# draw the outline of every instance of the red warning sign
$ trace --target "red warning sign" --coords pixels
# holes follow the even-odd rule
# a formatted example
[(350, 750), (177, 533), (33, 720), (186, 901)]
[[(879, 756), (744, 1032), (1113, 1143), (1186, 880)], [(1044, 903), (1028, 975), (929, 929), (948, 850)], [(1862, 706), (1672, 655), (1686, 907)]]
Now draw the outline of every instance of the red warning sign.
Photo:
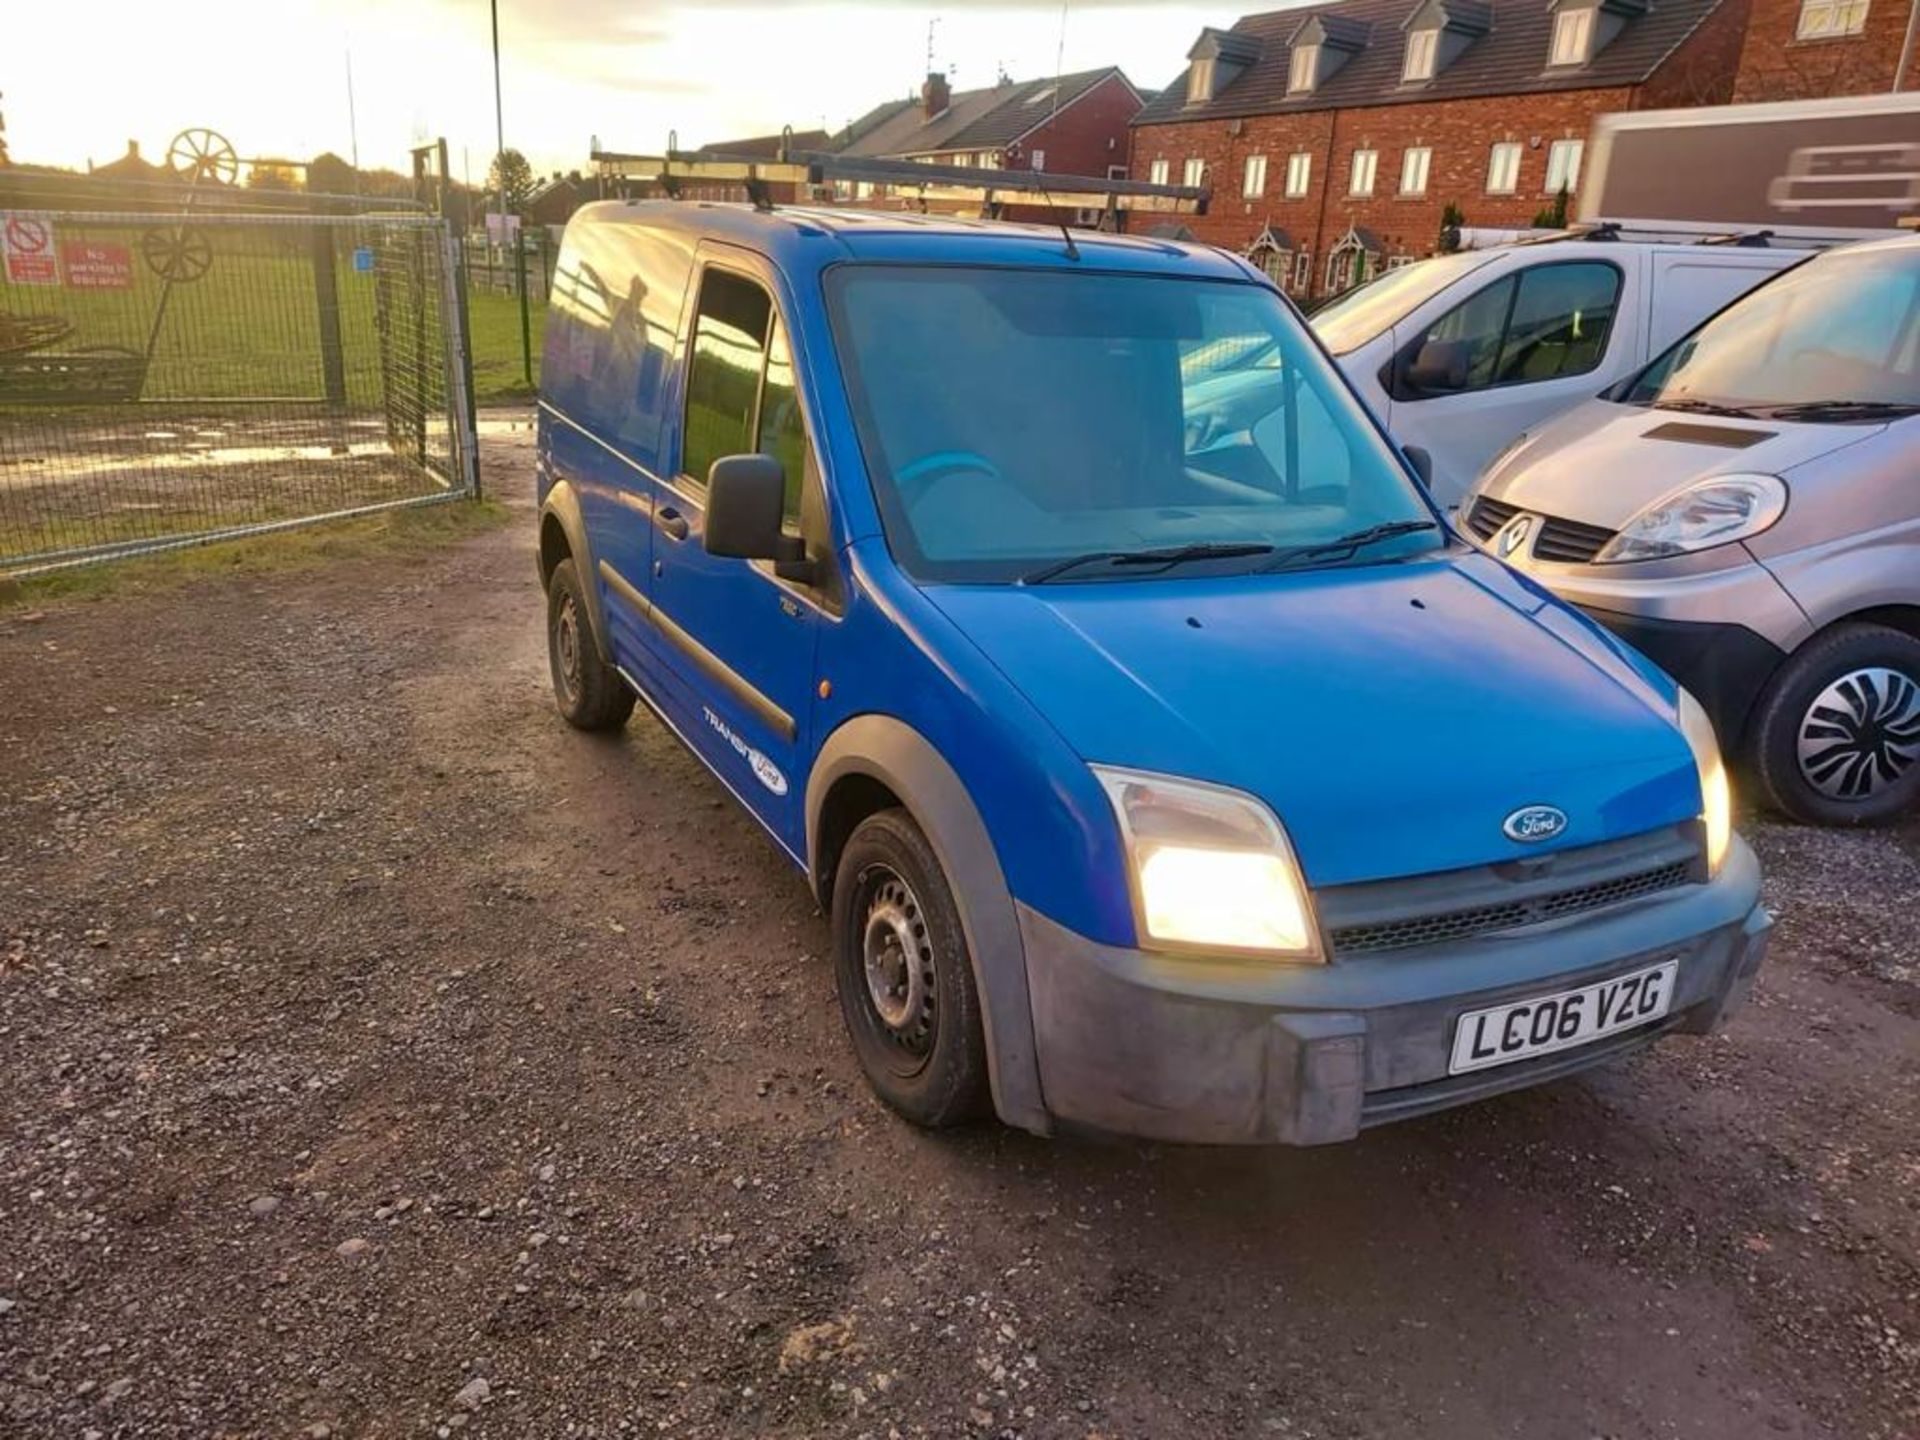
[(4, 257), (7, 281), (12, 284), (57, 286), (60, 282), (58, 262), (54, 247), (52, 223), (43, 217), (31, 214), (14, 212), (0, 214), (0, 252)]
[(126, 290), (132, 288), (134, 275), (132, 251), (128, 245), (87, 241), (64, 241), (59, 246), (60, 262), (67, 286), (72, 289), (97, 290)]

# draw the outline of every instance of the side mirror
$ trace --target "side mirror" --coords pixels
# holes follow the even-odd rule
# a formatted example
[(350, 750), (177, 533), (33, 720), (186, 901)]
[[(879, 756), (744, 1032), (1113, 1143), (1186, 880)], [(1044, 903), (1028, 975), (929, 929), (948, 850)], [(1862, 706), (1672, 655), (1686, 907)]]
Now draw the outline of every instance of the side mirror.
[(716, 556), (774, 561), (776, 575), (808, 583), (814, 577), (811, 563), (806, 559), (804, 541), (783, 531), (785, 476), (779, 461), (763, 454), (738, 454), (717, 459), (710, 467), (703, 543), (707, 552)]
[(1467, 388), (1469, 359), (1467, 345), (1457, 341), (1427, 341), (1420, 348), (1407, 368), (1406, 379), (1416, 389), (1428, 392), (1444, 392), (1459, 391)]
[(1426, 448), (1415, 445), (1403, 446), (1403, 453), (1424, 488), (1431, 490), (1433, 481), (1433, 461), (1430, 453)]

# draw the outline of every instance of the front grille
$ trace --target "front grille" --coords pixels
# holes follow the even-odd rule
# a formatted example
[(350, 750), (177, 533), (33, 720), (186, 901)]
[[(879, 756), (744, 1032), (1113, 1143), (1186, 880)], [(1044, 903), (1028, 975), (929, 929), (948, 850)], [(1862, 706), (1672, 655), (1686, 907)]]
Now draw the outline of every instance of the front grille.
[(1640, 872), (1507, 901), (1334, 929), (1332, 944), (1337, 955), (1352, 955), (1441, 943), (1543, 923), (1668, 890), (1692, 882), (1696, 869), (1694, 861), (1682, 859)]
[(1518, 511), (1518, 507), (1483, 496), (1477, 499), (1468, 515), (1467, 524), (1474, 534), (1483, 541), (1490, 540)]
[[(1613, 537), (1615, 532), (1606, 528), (1542, 514), (1533, 537), (1531, 554), (1539, 560), (1576, 564), (1590, 562)], [(1466, 521), (1469, 530), (1483, 542), (1490, 542), (1508, 522), (1522, 512), (1518, 506), (1482, 496), (1475, 500)]]
[(1538, 559), (1563, 563), (1587, 563), (1614, 537), (1615, 531), (1560, 518), (1543, 516), (1532, 553)]

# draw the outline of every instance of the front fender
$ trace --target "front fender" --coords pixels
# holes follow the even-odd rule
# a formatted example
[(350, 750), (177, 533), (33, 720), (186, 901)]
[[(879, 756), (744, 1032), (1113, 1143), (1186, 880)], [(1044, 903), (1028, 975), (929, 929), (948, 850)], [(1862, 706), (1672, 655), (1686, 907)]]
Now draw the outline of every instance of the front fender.
[(1005, 1122), (1043, 1135), (1051, 1129), (1040, 1089), (1024, 950), (1015, 906), (989, 832), (964, 784), (942, 755), (917, 731), (893, 717), (866, 713), (844, 722), (822, 744), (807, 784), (806, 821), (810, 879), (821, 896), (829, 878), (820, 874), (819, 837), (823, 807), (838, 780), (861, 775), (881, 783), (898, 796), (930, 842), (944, 870), (960, 914), (982, 1010), (991, 1085), (996, 1111)]

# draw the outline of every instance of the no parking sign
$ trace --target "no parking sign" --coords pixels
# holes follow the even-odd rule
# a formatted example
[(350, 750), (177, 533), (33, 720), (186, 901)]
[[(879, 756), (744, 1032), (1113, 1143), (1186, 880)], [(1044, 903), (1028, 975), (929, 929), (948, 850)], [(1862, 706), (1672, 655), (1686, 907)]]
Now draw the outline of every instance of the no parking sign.
[(60, 274), (54, 243), (53, 225), (45, 216), (22, 212), (0, 212), (0, 254), (4, 255), (6, 278), (11, 284), (59, 286)]

